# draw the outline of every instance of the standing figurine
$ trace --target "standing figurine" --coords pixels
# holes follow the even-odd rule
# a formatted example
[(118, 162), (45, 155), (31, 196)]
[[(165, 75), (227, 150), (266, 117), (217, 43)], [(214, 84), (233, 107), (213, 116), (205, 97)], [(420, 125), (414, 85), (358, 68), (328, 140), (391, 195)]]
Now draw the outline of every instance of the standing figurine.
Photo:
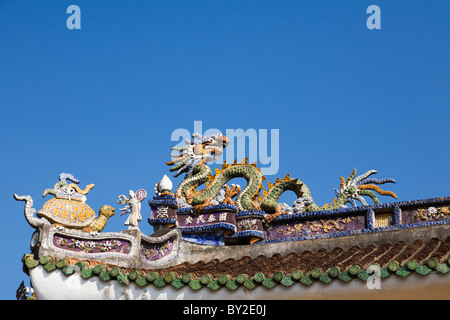
[(126, 206), (119, 210), (124, 211), (118, 216), (121, 216), (125, 214), (130, 213), (130, 214), (124, 224), (130, 227), (138, 228), (138, 224), (142, 219), (141, 212), (140, 214), (141, 208), (141, 204), (142, 200), (146, 197), (146, 190), (140, 189), (135, 194), (133, 190), (129, 190), (129, 199), (124, 195), (120, 195), (118, 198), (117, 203)]

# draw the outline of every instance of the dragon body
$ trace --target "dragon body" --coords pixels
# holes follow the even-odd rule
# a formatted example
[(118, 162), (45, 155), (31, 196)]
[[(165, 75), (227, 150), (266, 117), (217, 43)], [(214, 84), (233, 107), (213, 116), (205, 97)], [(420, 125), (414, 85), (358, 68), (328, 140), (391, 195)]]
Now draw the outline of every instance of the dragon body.
[[(347, 179), (341, 178), (340, 190), (335, 190), (337, 196), (332, 203), (320, 207), (313, 201), (309, 188), (300, 180), (287, 175), (282, 179), (277, 178), (275, 183), (268, 182), (268, 190), (264, 189), (263, 182), (266, 179), (255, 163), (249, 165), (247, 158), (238, 163), (228, 164), (224, 162), (221, 169), (214, 169), (216, 174), (212, 175), (212, 170), (206, 163), (218, 157), (229, 142), (225, 136), (219, 135), (202, 136), (194, 133), (192, 141), (185, 141), (187, 146), (180, 148), (171, 148), (180, 152), (173, 156), (174, 160), (167, 162), (168, 166), (176, 164), (170, 171), (178, 170), (175, 176), (187, 171), (185, 179), (180, 183), (175, 192), (175, 197), (186, 206), (190, 206), (195, 212), (199, 213), (206, 207), (217, 202), (217, 195), (225, 188), (225, 203), (233, 203), (231, 199), (236, 196), (235, 204), (239, 211), (254, 210), (263, 210), (266, 214), (266, 222), (270, 223), (273, 219), (282, 214), (296, 212), (309, 212), (313, 211), (338, 209), (348, 203), (356, 207), (356, 199), (364, 205), (368, 204), (362, 196), (370, 196), (376, 204), (380, 203), (375, 194), (368, 189), (377, 191), (380, 195), (387, 195), (398, 198), (393, 192), (381, 190), (376, 184), (381, 184), (396, 181), (390, 178), (381, 180), (367, 177), (377, 172), (375, 170), (371, 170), (357, 177), (355, 168)], [(293, 205), (286, 210), (278, 201), (281, 195), (287, 191), (292, 191), (296, 194), (297, 198)], [(248, 183), (242, 191), (239, 186), (228, 187), (227, 183), (234, 178), (244, 178)], [(207, 184), (203, 190), (196, 190), (202, 184)]]

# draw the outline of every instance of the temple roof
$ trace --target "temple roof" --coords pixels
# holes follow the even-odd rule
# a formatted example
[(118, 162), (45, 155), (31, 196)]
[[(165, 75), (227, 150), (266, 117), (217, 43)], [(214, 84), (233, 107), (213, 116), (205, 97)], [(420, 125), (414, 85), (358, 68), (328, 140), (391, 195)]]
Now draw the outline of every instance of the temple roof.
[(185, 263), (158, 271), (163, 275), (174, 271), (179, 277), (186, 273), (190, 273), (199, 278), (208, 273), (214, 278), (226, 274), (233, 278), (241, 274), (245, 274), (252, 277), (261, 272), (266, 277), (273, 277), (275, 273), (281, 272), (288, 276), (298, 271), (305, 275), (311, 274), (316, 275), (330, 273), (337, 274), (338, 270), (342, 272), (350, 271), (356, 275), (360, 270), (365, 270), (372, 264), (376, 264), (381, 267), (389, 267), (394, 271), (407, 265), (414, 269), (419, 265), (429, 265), (443, 262), (447, 259), (450, 253), (450, 236), (444, 243), (438, 238), (434, 238), (427, 242), (422, 239), (417, 239), (409, 246), (404, 240), (394, 244), (387, 242), (379, 246), (373, 244), (363, 247), (356, 245), (346, 250), (340, 247), (335, 247), (332, 251), (322, 248), (314, 252), (307, 250), (300, 253), (293, 252), (287, 255), (275, 254), (269, 257), (263, 255), (253, 258), (246, 256), (240, 259), (229, 258), (221, 262), (216, 259), (209, 262)]
[(187, 262), (170, 267), (155, 269), (140, 269), (122, 268), (117, 266), (96, 261), (88, 260), (83, 261), (71, 258), (57, 260), (46, 256), (36, 260), (29, 254), (25, 255), (23, 260), (26, 268), (33, 268), (40, 264), (49, 272), (59, 268), (65, 275), (69, 276), (79, 270), (82, 277), (86, 279), (97, 275), (102, 281), (116, 280), (124, 284), (133, 282), (142, 287), (149, 285), (154, 285), (158, 287), (171, 286), (178, 289), (188, 285), (191, 289), (196, 290), (206, 287), (212, 290), (217, 290), (224, 287), (230, 290), (235, 290), (242, 286), (248, 289), (253, 289), (257, 286), (263, 286), (270, 289), (278, 285), (288, 287), (298, 283), (309, 286), (318, 281), (328, 284), (334, 281), (341, 281), (345, 283), (352, 281), (367, 281), (370, 275), (367, 271), (368, 267), (372, 265), (379, 267), (380, 278), (393, 277), (405, 278), (414, 272), (423, 276), (433, 273), (447, 274), (450, 270), (450, 237), (442, 239), (438, 237), (433, 237), (427, 241), (421, 238), (392, 242), (388, 241), (368, 244), (364, 246), (354, 245), (348, 248), (337, 246), (331, 249), (323, 248), (316, 250), (305, 250), (283, 254), (277, 253), (270, 256), (260, 255), (256, 257), (244, 256), (238, 259), (234, 258), (229, 258), (222, 261), (215, 259), (205, 262), (201, 261), (194, 263)]
[[(91, 234), (56, 227), (50, 224), (44, 224), (33, 234), (31, 247), (32, 253), (23, 255), (24, 271), (46, 283), (48, 279), (46, 273), (58, 272), (67, 277), (77, 274), (74, 278), (92, 279), (96, 283), (103, 286), (113, 285), (120, 296), (122, 284), (143, 291), (143, 296), (172, 292), (205, 298), (198, 290), (218, 292), (206, 298), (218, 296), (227, 298), (227, 293), (234, 291), (233, 296), (247, 298), (248, 290), (260, 296), (269, 292), (265, 289), (275, 289), (277, 297), (286, 292), (290, 299), (299, 297), (330, 296), (327, 292), (314, 293), (324, 287), (340, 296), (345, 293), (353, 297), (359, 297), (362, 291), (367, 295), (366, 285), (374, 278), (383, 279), (384, 288), (393, 288), (397, 293), (393, 298), (402, 297), (413, 292), (422, 294), (422, 288), (438, 297), (448, 296), (450, 261), (450, 216), (449, 197), (362, 207), (277, 216), (271, 225), (265, 226), (263, 236), (267, 239), (246, 244), (242, 241), (228, 244), (206, 244), (189, 241), (192, 234), (200, 237), (214, 235), (220, 228), (234, 224), (222, 217), (241, 219), (258, 219), (257, 213), (227, 211), (222, 207), (194, 218), (207, 223), (212, 215), (219, 226), (209, 230), (210, 225), (160, 228), (151, 235), (145, 235), (137, 228), (114, 232)], [(192, 216), (181, 212), (183, 222)], [(235, 234), (243, 233), (249, 230), (239, 230)], [(62, 280), (56, 273), (54, 279)], [(384, 298), (389, 289), (382, 292)], [(290, 286), (294, 290), (284, 290)]]

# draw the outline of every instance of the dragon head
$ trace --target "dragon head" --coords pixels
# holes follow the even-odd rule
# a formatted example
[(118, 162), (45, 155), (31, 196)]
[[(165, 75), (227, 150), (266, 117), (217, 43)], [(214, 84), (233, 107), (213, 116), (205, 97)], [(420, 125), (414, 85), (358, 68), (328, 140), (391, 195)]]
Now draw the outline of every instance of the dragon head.
[(174, 178), (187, 171), (187, 175), (191, 174), (193, 169), (196, 165), (209, 163), (218, 160), (222, 154), (224, 149), (229, 143), (229, 139), (220, 133), (209, 135), (202, 135), (198, 133), (193, 133), (191, 139), (185, 139), (185, 146), (181, 147), (174, 147), (171, 149), (179, 152), (171, 155), (173, 160), (165, 163), (168, 165), (173, 166), (169, 171), (178, 171), (174, 174)]

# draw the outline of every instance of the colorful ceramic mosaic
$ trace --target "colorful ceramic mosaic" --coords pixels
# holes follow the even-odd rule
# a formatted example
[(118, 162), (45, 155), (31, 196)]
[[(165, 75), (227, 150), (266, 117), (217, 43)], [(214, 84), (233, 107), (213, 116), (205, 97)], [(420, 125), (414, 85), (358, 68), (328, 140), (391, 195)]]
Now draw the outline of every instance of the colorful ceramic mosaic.
[[(365, 247), (354, 246), (346, 250), (339, 247), (329, 251), (321, 250), (314, 252), (307, 250), (301, 253), (294, 253), (284, 256), (277, 254), (270, 257), (261, 255), (256, 258), (244, 257), (240, 259), (229, 259), (223, 262), (219, 262), (215, 260), (208, 263), (202, 262), (194, 264), (183, 264), (167, 268), (142, 270), (120, 268), (112, 265), (98, 263), (92, 264), (73, 259), (56, 259), (46, 256), (37, 260), (30, 254), (26, 254), (22, 259), (25, 267), (31, 269), (41, 265), (48, 273), (58, 269), (68, 277), (78, 271), (85, 280), (95, 276), (99, 277), (101, 281), (117, 281), (125, 285), (134, 283), (140, 287), (153, 285), (158, 288), (169, 286), (176, 289), (185, 287), (195, 291), (205, 288), (215, 292), (220, 289), (234, 291), (240, 288), (252, 290), (260, 286), (270, 290), (277, 286), (286, 287), (297, 285), (308, 287), (316, 283), (329, 284), (335, 281), (346, 283), (353, 281), (362, 281), (366, 283), (370, 276), (369, 270), (371, 266), (377, 270), (381, 279), (392, 277), (406, 278), (412, 274), (426, 276), (433, 273), (443, 275), (450, 273), (450, 237), (443, 241), (438, 238), (433, 238), (426, 242), (419, 238), (409, 244), (404, 241), (392, 244), (388, 242), (380, 245), (369, 244)], [(76, 264), (76, 269), (71, 267)]]
[[(73, 175), (65, 173), (61, 173), (58, 181), (52, 189), (46, 189), (43, 194), (43, 198), (49, 194), (56, 196), (56, 198), (48, 200), (37, 213), (38, 219), (34, 217), (35, 209), (32, 208), (33, 202), (31, 196), (19, 196), (14, 194), (15, 199), (19, 201), (26, 201), (25, 210), (25, 216), (28, 222), (32, 227), (36, 228), (48, 223), (71, 229), (79, 229), (85, 232), (101, 232), (104, 228), (108, 219), (116, 213), (114, 208), (106, 205), (101, 207), (99, 211), (99, 217), (97, 217), (92, 209), (85, 203), (86, 199), (86, 195), (94, 186), (94, 184), (90, 184), (83, 190), (76, 186), (79, 182)], [(75, 182), (67, 185), (67, 180)]]
[(160, 236), (152, 236), (150, 237), (143, 235), (140, 236), (139, 250), (139, 254), (141, 261), (145, 263), (146, 267), (163, 265), (166, 264), (172, 260), (177, 257), (181, 234), (178, 230), (167, 230)]
[(166, 254), (170, 253), (172, 249), (172, 242), (168, 241), (162, 244), (156, 244), (150, 245), (142, 243), (141, 244), (140, 248), (141, 252), (141, 255), (145, 257), (148, 260), (156, 260), (166, 256)]
[(96, 215), (92, 209), (86, 204), (82, 202), (73, 200), (55, 198), (47, 201), (43, 206), (38, 212), (38, 216), (45, 217), (50, 217), (54, 220), (62, 224), (82, 225), (85, 223), (91, 223), (96, 217)]
[(412, 216), (416, 218), (420, 218), (422, 220), (430, 220), (442, 218), (448, 218), (450, 211), (449, 207), (443, 207), (437, 208), (432, 206), (425, 209), (418, 209), (412, 212)]
[[(174, 149), (173, 160), (168, 162), (176, 176), (187, 173), (173, 194), (171, 180), (166, 175), (155, 187), (156, 196), (148, 201), (151, 209), (149, 222), (154, 228), (153, 235), (145, 235), (137, 228), (141, 218), (141, 201), (148, 195), (144, 189), (119, 196), (118, 203), (125, 207), (120, 210), (130, 214), (127, 220), (128, 230), (100, 233), (116, 211), (110, 206), (101, 206), (98, 217), (86, 203), (86, 196), (95, 185), (91, 184), (82, 189), (78, 187), (79, 181), (71, 174), (62, 173), (53, 188), (45, 190), (43, 196), (53, 195), (36, 214), (31, 197), (14, 195), (17, 200), (25, 201), (24, 213), (28, 223), (36, 229), (31, 242), (31, 253), (22, 259), (26, 267), (31, 269), (40, 265), (48, 272), (58, 269), (67, 276), (79, 271), (82, 278), (87, 279), (97, 275), (102, 281), (116, 280), (123, 284), (134, 282), (140, 287), (151, 285), (161, 288), (168, 286), (178, 289), (186, 287), (196, 290), (206, 287), (214, 291), (223, 288), (233, 291), (241, 287), (252, 290), (260, 285), (268, 289), (281, 285), (287, 287), (297, 284), (308, 286), (319, 281), (326, 284), (338, 279), (346, 283), (357, 278), (364, 281), (368, 279), (367, 267), (377, 265), (383, 278), (395, 273), (398, 277), (406, 277), (412, 273), (426, 275), (434, 271), (444, 274), (449, 273), (450, 239), (443, 238), (450, 222), (450, 197), (382, 204), (376, 194), (397, 198), (395, 193), (381, 189), (378, 185), (396, 182), (392, 179), (378, 179), (371, 177), (376, 171), (370, 170), (358, 176), (355, 168), (347, 179), (340, 177), (341, 182), (333, 202), (320, 207), (313, 201), (309, 188), (301, 181), (288, 175), (264, 186), (265, 178), (256, 164), (250, 164), (245, 160), (231, 164), (226, 163), (214, 172), (207, 164), (219, 156), (229, 140), (221, 135), (204, 136), (196, 134), (184, 147)], [(314, 243), (348, 243), (341, 247), (323, 247), (315, 252), (291, 242), (324, 239)], [(372, 243), (364, 247), (352, 243), (353, 239), (377, 238), (382, 232), (396, 242)], [(415, 227), (418, 233), (429, 227), (437, 231), (425, 241), (407, 230)], [(291, 206), (277, 202), (286, 191), (293, 191), (297, 198)], [(244, 178), (247, 182), (246, 187), (227, 183), (235, 178)], [(326, 238), (348, 237), (341, 242)], [(364, 197), (372, 198), (374, 205), (369, 205)], [(396, 235), (409, 236), (400, 242)], [(280, 249), (286, 250), (283, 255), (276, 253)], [(273, 256), (265, 256), (269, 251)]]
[(53, 252), (56, 252), (62, 255), (88, 259), (92, 259), (97, 258), (106, 259), (113, 257), (119, 257), (125, 259), (130, 259), (136, 255), (137, 249), (137, 240), (132, 236), (122, 233), (107, 232), (96, 234), (90, 234), (68, 229), (62, 230), (51, 226), (47, 226), (41, 232), (47, 236), (43, 238), (39, 235), (40, 231), (36, 231), (37, 235), (36, 239), (41, 238), (39, 245), (48, 248)]
[(296, 223), (292, 226), (287, 224), (285, 228), (279, 228), (275, 231), (284, 235), (287, 234), (306, 235), (317, 232), (321, 231), (324, 233), (328, 233), (331, 231), (341, 231), (345, 230), (345, 225), (349, 223), (356, 218), (352, 217), (347, 217), (345, 218), (341, 218), (325, 220), (322, 219), (313, 221), (308, 221), (305, 223)]
[[(222, 152), (229, 142), (226, 136), (214, 135), (203, 136), (199, 134), (193, 134), (193, 138), (185, 147), (171, 148), (179, 153), (172, 154), (173, 160), (166, 163), (173, 166), (169, 171), (176, 171), (175, 177), (184, 172), (188, 173), (175, 191), (175, 197), (183, 207), (192, 208), (195, 213), (199, 214), (207, 207), (214, 203), (235, 204), (239, 211), (254, 210), (262, 210), (266, 212), (265, 220), (269, 223), (280, 215), (295, 212), (305, 212), (318, 211), (326, 209), (337, 209), (349, 202), (352, 206), (356, 206), (356, 199), (364, 205), (368, 205), (363, 196), (368, 196), (377, 204), (381, 203), (371, 190), (375, 191), (382, 195), (397, 197), (393, 192), (383, 190), (375, 184), (394, 183), (395, 179), (381, 179), (369, 178), (370, 175), (375, 174), (375, 169), (356, 177), (356, 168), (347, 179), (341, 178), (340, 190), (336, 190), (336, 199), (330, 204), (319, 206), (314, 203), (309, 189), (303, 182), (287, 175), (281, 180), (277, 178), (275, 183), (268, 183), (268, 190), (264, 190), (263, 182), (266, 178), (262, 174), (260, 169), (254, 164), (247, 164), (247, 158), (239, 163), (235, 162), (229, 166), (225, 161), (221, 169), (215, 169), (215, 176), (207, 163), (216, 159)], [(281, 195), (288, 190), (295, 192), (297, 199), (292, 207), (285, 208), (277, 202)], [(238, 177), (245, 178), (249, 184), (241, 191), (240, 187), (234, 185), (230, 188), (226, 183), (230, 180)], [(206, 187), (202, 190), (195, 189), (206, 182)], [(236, 201), (231, 199), (236, 196)]]
[(64, 247), (70, 250), (79, 252), (92, 253), (104, 252), (113, 251), (118, 252), (122, 251), (122, 247), (126, 245), (125, 243), (120, 241), (116, 239), (96, 241), (97, 240), (91, 240), (87, 241), (73, 238), (69, 239), (65, 237), (59, 236), (54, 237), (54, 244), (59, 247)]

